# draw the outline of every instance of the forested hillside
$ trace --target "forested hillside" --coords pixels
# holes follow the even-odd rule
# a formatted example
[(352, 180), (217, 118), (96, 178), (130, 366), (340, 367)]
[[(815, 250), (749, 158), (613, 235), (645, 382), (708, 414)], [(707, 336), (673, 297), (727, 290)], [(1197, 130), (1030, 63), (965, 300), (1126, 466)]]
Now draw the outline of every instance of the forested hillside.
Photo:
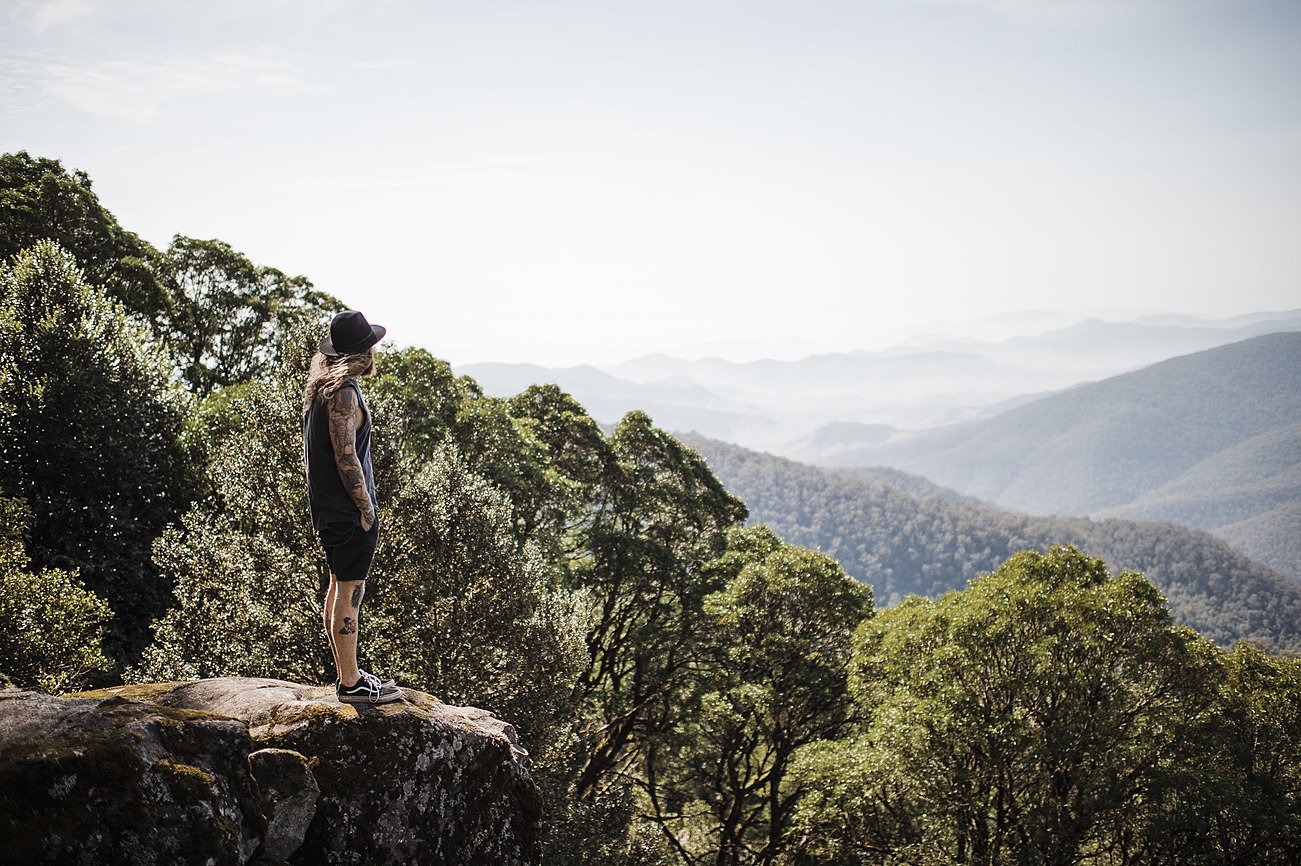
[(1294, 424), (1261, 434), (1208, 457), (1171, 480), (1123, 506), (1102, 510), (1098, 515), (1144, 520), (1160, 520), (1207, 530), (1300, 584), (1301, 580), (1301, 424)]
[[(636, 411), (603, 429), (571, 395), (546, 384), (496, 398), (423, 348), (379, 349), (362, 385), (372, 414), (380, 535), (360, 623), (359, 662), (412, 688), (489, 710), (517, 727), (542, 804), (547, 866), (816, 866), (979, 863), (1292, 865), (1301, 840), (1301, 662), (1242, 643), (1227, 652), (1174, 620), (1154, 581), (1175, 601), (1174, 616), (1224, 643), (1243, 635), (1270, 649), (1294, 649), (1297, 602), (1273, 575), (1203, 535), (1124, 521), (1051, 523), (827, 473), (702, 441), (713, 462)], [(0, 156), (0, 513), (0, 671), (19, 685), (66, 694), (86, 685), (252, 675), (328, 684), (336, 675), (320, 616), (325, 563), (308, 516), (302, 448), (303, 387), (309, 360), (341, 301), (315, 291), (308, 280), (253, 263), (224, 242), (180, 237), (160, 251), (119, 228), (82, 175), (24, 153)], [(753, 480), (754, 511), (776, 527), (746, 525), (747, 507), (719, 478)], [(1074, 539), (1112, 564), (1068, 547), (1002, 558), (1015, 549)], [(838, 554), (893, 607), (878, 612), (871, 587), (798, 536)], [(927, 493), (929, 483), (890, 472), (885, 477)], [(141, 756), (153, 771), (176, 773), (165, 757)], [(899, 595), (966, 587), (931, 601)]]
[[(767, 525), (790, 542), (822, 550), (839, 560), (849, 574), (872, 585), (879, 603), (893, 606), (910, 594), (934, 597), (961, 587), (975, 574), (991, 571), (1016, 551), (1071, 544), (1106, 561), (1112, 569), (1141, 571), (1165, 593), (1176, 620), (1225, 646), (1246, 638), (1277, 651), (1301, 652), (1301, 588), (1206, 533), (1161, 523), (1108, 519), (1038, 517), (947, 499), (933, 492), (923, 498), (905, 491), (889, 471), (881, 482), (811, 466), (689, 435), (684, 439), (698, 449), (727, 488), (748, 503), (751, 520)], [(918, 493), (927, 491), (926, 481), (911, 481)]]
[(1295, 505), (1301, 496), (1301, 337), (1301, 332), (1271, 334), (1163, 362), (1145, 369), (1042, 398), (989, 419), (921, 434), (909, 439), (828, 456), (828, 466), (887, 465), (923, 476), (943, 486), (1027, 513), (1127, 517), (1173, 522), (1212, 532), (1293, 579), (1301, 582), (1301, 559), (1288, 539), (1301, 536)]

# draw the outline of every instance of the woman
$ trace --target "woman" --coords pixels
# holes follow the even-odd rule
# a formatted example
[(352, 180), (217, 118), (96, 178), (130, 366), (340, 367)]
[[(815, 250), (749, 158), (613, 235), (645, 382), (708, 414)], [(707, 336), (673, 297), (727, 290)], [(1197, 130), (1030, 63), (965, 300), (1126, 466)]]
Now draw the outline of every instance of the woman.
[(356, 655), (360, 607), (378, 539), (378, 513), (370, 451), (371, 418), (357, 380), (374, 374), (374, 347), (386, 333), (385, 327), (369, 324), (363, 314), (354, 310), (337, 314), (312, 361), (304, 393), (304, 453), (308, 478), (308, 495), (313, 527), (324, 549), (331, 575), (323, 607), (323, 620), (337, 671), (336, 693), (340, 702), (379, 704), (399, 699), (403, 692), (391, 681), (383, 681), (358, 667)]

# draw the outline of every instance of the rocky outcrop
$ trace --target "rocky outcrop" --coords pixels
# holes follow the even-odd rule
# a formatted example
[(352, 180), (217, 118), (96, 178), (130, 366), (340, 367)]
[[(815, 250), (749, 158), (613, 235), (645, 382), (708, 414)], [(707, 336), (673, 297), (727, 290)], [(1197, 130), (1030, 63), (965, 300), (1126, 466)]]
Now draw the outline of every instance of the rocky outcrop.
[(120, 687), (63, 698), (20, 689), (0, 689), (0, 863), (246, 864), (524, 864), (536, 862), (541, 801), (527, 770), (527, 757), (510, 726), (477, 709), (447, 706), (422, 693), (407, 691), (404, 700), (376, 707), (339, 704), (332, 690), (270, 679), (222, 678), (190, 682)]

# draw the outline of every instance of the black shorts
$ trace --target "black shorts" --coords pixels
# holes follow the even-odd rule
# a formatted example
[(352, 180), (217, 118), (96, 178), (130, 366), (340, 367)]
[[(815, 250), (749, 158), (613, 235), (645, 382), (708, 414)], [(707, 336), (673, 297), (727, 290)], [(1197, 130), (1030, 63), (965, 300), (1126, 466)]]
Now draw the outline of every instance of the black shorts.
[(341, 523), (326, 523), (318, 533), (318, 538), (324, 549), (330, 571), (338, 581), (353, 581), (366, 579), (378, 543), (378, 520), (369, 531), (362, 530), (359, 524)]

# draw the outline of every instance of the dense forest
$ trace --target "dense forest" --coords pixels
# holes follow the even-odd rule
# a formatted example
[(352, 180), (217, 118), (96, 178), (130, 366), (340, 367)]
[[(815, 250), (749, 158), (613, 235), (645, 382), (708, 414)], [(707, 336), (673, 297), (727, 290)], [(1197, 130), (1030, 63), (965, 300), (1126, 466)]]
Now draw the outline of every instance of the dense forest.
[(890, 469), (827, 470), (693, 436), (683, 439), (698, 449), (727, 488), (747, 502), (752, 520), (765, 524), (788, 541), (821, 550), (835, 557), (850, 575), (873, 586), (879, 604), (893, 606), (909, 595), (935, 597), (963, 586), (972, 576), (991, 571), (1016, 551), (1070, 544), (1104, 559), (1113, 570), (1140, 570), (1163, 591), (1175, 620), (1225, 647), (1243, 639), (1273, 652), (1301, 653), (1301, 587), (1246, 557), (1208, 533), (1163, 523), (1108, 519), (1037, 517), (979, 504), (913, 476)]
[[(375, 466), (383, 531), (363, 619), (362, 663), (450, 702), (484, 706), (517, 725), (546, 803), (547, 864), (1294, 863), (1301, 836), (1301, 663), (1244, 643), (1227, 650), (1175, 622), (1160, 591), (1141, 573), (1111, 569), (1086, 545), (1016, 553), (991, 530), (949, 543), (961, 549), (931, 563), (916, 529), (901, 534), (857, 556), (915, 563), (939, 598), (909, 597), (878, 611), (871, 585), (854, 579), (835, 558), (757, 524), (697, 451), (634, 411), (608, 432), (560, 388), (539, 385), (496, 399), (423, 349), (379, 352), (377, 375), (363, 384), (375, 423)], [(316, 291), (308, 280), (252, 263), (224, 242), (180, 237), (160, 251), (118, 226), (84, 175), (21, 152), (0, 157), (0, 575), (0, 669), (18, 684), (66, 693), (90, 684), (242, 674), (329, 683), (333, 676), (320, 617), (322, 558), (307, 517), (301, 446), (301, 392), (310, 350), (342, 301)], [(1209, 583), (1232, 575), (1212, 557), (1179, 573)], [(1156, 540), (1150, 560), (1158, 568), (1181, 547)], [(881, 569), (877, 596), (904, 591)]]

